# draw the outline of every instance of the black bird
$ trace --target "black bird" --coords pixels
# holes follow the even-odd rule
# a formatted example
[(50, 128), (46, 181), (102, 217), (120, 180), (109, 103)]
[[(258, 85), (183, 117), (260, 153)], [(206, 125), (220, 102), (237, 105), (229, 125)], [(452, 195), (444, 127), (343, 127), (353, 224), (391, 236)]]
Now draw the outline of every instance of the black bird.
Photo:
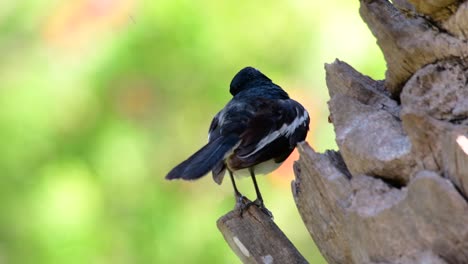
[(291, 153), (298, 143), (305, 140), (309, 127), (309, 115), (303, 106), (294, 100), (290, 99), (287, 93), (279, 86), (275, 84), (266, 76), (258, 70), (252, 67), (246, 67), (236, 74), (230, 85), (230, 93), (234, 96), (221, 111), (214, 116), (209, 129), (208, 143), (194, 154), (173, 169), (167, 174), (166, 179), (174, 179), (195, 180), (212, 171), (214, 181), (221, 185), (226, 169), (230, 176), (236, 197), (241, 202), (243, 197), (237, 189), (233, 175), (250, 174), (254, 184), (257, 196), (256, 200), (245, 207), (256, 204), (266, 213), (271, 215), (264, 205), (263, 200), (256, 181), (255, 174), (266, 174), (276, 169)]

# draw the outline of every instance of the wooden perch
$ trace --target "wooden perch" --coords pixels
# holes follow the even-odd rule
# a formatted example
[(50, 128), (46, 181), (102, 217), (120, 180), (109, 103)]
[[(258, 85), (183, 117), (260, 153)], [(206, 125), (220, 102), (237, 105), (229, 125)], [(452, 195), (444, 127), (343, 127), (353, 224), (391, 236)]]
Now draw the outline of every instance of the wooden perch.
[(221, 217), (217, 222), (218, 228), (231, 248), (244, 263), (259, 263), (263, 264), (282, 263), (308, 263), (290, 241), (272, 220), (255, 206), (251, 206), (240, 217), (240, 211), (236, 209)]

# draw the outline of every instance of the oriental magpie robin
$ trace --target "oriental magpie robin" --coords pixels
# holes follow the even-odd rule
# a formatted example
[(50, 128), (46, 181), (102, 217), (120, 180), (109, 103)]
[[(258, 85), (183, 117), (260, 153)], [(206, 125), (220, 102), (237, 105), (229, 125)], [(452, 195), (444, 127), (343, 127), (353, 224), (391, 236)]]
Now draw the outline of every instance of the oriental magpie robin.
[(229, 173), (236, 197), (241, 201), (243, 197), (237, 189), (233, 175), (239, 175), (247, 172), (252, 177), (257, 196), (255, 201), (246, 205), (242, 211), (252, 204), (259, 206), (265, 213), (271, 216), (270, 212), (264, 207), (263, 200), (256, 181), (255, 174), (264, 174), (273, 171), (291, 154), (298, 142), (305, 140), (309, 127), (309, 115), (303, 106), (294, 100), (290, 99), (287, 93), (257, 69), (250, 67), (246, 67), (236, 74), (230, 85), (230, 92), (233, 97), (221, 111), (214, 116), (209, 129), (208, 143), (194, 154), (173, 169), (167, 174), (166, 179), (174, 179), (195, 180), (212, 171), (213, 178), (216, 183), (221, 184), (226, 170)]

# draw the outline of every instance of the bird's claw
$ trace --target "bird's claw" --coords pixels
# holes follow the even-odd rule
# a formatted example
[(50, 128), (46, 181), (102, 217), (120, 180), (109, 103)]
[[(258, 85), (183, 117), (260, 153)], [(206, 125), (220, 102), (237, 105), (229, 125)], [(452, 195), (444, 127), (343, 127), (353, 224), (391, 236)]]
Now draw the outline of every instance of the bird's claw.
[(273, 219), (273, 215), (270, 210), (267, 209), (264, 204), (262, 200), (260, 200), (256, 199), (253, 203), (265, 214), (270, 218)]
[(271, 212), (265, 206), (262, 200), (257, 199), (254, 201), (249, 201), (246, 199), (247, 202), (245, 204), (243, 198), (246, 198), (242, 196), (242, 198), (243, 199), (239, 200), (240, 214), (240, 216), (243, 217), (243, 213), (246, 211), (253, 205), (257, 206), (262, 212), (270, 218), (273, 219), (273, 216)]

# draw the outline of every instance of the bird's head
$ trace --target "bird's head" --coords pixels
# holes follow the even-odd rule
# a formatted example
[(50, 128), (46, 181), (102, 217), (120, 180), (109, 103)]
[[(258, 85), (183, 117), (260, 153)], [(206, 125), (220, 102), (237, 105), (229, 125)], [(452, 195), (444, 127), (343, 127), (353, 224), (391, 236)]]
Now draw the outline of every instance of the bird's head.
[(252, 67), (245, 67), (236, 74), (231, 82), (230, 87), (230, 93), (234, 96), (240, 92), (246, 89), (262, 84), (267, 83), (271, 83), (271, 80), (257, 69)]

